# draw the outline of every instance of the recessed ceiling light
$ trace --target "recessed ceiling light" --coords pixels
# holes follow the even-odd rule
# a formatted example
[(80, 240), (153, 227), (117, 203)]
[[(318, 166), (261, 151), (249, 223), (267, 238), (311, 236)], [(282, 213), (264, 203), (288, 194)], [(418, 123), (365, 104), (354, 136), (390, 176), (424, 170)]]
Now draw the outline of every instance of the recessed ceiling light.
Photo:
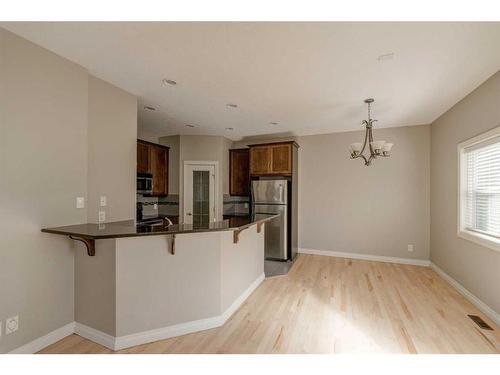
[(225, 105), (228, 107), (233, 108), (237, 108), (238, 106), (237, 104), (229, 103)]
[(167, 79), (166, 78), (162, 80), (163, 84), (168, 85), (166, 84), (171, 85), (173, 86), (177, 84), (177, 82), (173, 80)]
[(231, 131), (235, 129), (231, 127), (228, 127), (224, 129), (229, 130)]
[(278, 122), (269, 122), (270, 125), (278, 125)]
[(394, 57), (394, 53), (386, 53), (388, 54), (384, 54), (377, 57), (378, 62), (379, 61), (392, 60)]
[(145, 110), (154, 111), (156, 110), (156, 108), (151, 106), (144, 106), (144, 108)]
[(186, 124), (185, 126), (190, 128), (194, 128), (195, 126), (196, 125)]

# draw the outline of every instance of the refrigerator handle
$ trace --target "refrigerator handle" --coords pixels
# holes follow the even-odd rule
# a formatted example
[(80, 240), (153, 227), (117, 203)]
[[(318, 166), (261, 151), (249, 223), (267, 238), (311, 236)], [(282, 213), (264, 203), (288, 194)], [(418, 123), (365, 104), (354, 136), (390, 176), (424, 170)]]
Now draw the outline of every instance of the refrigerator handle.
[(283, 186), (281, 183), (279, 186), (279, 200), (281, 204), (283, 201)]

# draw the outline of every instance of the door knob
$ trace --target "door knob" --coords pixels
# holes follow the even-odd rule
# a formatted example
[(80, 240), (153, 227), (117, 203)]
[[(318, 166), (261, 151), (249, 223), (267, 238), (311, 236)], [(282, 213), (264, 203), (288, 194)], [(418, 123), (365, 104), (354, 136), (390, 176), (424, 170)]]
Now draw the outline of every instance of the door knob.
[(192, 213), (186, 213), (186, 215), (191, 216), (192, 216)]

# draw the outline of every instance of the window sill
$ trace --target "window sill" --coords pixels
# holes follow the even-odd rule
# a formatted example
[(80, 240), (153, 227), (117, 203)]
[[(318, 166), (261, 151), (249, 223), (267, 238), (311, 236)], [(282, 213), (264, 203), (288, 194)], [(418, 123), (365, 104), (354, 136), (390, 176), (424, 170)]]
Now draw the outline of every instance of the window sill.
[(462, 238), (493, 250), (500, 251), (500, 239), (476, 232), (467, 230), (460, 230), (458, 233), (458, 237)]

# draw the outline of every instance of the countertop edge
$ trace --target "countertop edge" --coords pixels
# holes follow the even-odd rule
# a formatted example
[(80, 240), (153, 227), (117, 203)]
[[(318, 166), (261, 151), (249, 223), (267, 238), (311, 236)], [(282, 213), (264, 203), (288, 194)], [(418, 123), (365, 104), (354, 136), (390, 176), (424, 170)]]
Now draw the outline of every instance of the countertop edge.
[[(279, 216), (280, 215), (273, 215), (240, 226), (227, 228), (216, 228), (212, 229), (208, 228), (204, 229), (190, 229), (174, 231), (156, 232), (133, 233), (98, 235), (91, 235), (70, 231), (65, 231), (61, 229), (51, 228), (42, 228), (40, 232), (46, 233), (70, 236), (86, 239), (93, 240), (107, 239), (126, 238), (153, 236), (181, 234), (214, 232), (235, 231), (241, 231), (257, 224), (269, 221)], [(111, 222), (106, 224), (112, 224)]]

